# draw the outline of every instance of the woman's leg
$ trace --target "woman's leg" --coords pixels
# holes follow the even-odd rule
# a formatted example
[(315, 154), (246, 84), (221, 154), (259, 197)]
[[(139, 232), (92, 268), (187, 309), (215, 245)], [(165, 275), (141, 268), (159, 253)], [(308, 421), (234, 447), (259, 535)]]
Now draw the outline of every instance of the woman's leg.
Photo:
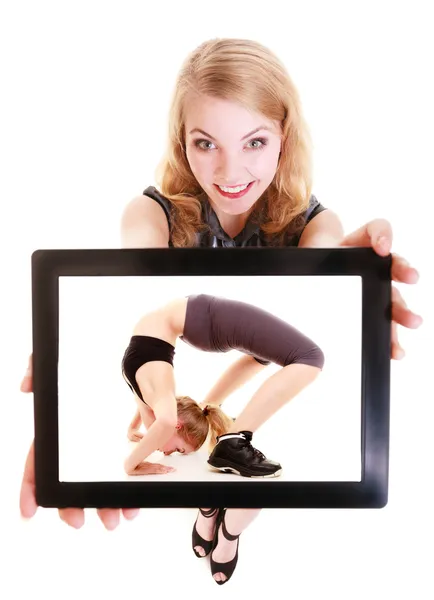
[[(239, 509), (231, 508), (226, 510), (225, 520), (225, 524), (228, 534), (235, 536), (240, 535), (252, 522), (258, 515), (262, 509), (251, 509), (243, 508)], [(235, 557), (238, 546), (238, 540), (231, 541), (227, 540), (222, 531), (222, 525), (220, 525), (218, 533), (218, 543), (212, 553), (212, 559), (217, 562), (222, 563), (230, 562)], [(227, 576), (223, 573), (219, 572), (214, 574), (215, 581), (225, 581)]]
[(248, 477), (275, 477), (280, 475), (282, 468), (278, 462), (268, 459), (251, 445), (253, 433), (274, 414), (316, 378), (321, 371), (322, 368), (298, 363), (285, 366), (263, 383), (231, 426), (226, 434), (220, 436), (218, 441), (207, 461), (212, 468), (223, 472), (230, 472)]
[(277, 372), (264, 382), (253, 396), (237, 418), (228, 432), (231, 433), (242, 431), (249, 431), (254, 432), (270, 418), (274, 414), (292, 399), (296, 396), (306, 387), (314, 381), (321, 371), (318, 367), (298, 363), (288, 365)]
[(282, 407), (315, 379), (324, 366), (324, 355), (316, 343), (291, 324), (257, 306), (237, 301), (220, 298), (214, 298), (210, 305), (211, 322), (214, 323), (212, 340), (217, 348), (234, 347), (254, 356), (264, 363), (272, 362), (283, 367), (280, 371), (269, 378), (258, 390), (236, 420), (229, 433), (247, 431), (254, 432)]
[[(215, 524), (217, 518), (218, 512), (218, 508), (212, 513), (213, 509), (209, 508), (202, 508), (201, 510), (206, 514), (204, 515), (202, 514), (200, 510), (199, 510), (196, 522), (196, 528), (197, 532), (203, 539), (203, 540), (211, 542), (214, 536)], [(202, 557), (206, 555), (205, 549), (199, 545), (194, 546), (194, 550)], [(208, 514), (208, 516), (204, 516)]]

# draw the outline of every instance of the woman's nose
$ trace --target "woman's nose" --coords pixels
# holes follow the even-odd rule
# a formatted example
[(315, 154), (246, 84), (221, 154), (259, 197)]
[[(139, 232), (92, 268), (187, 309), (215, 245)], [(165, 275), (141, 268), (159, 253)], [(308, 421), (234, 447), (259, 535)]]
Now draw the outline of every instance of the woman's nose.
[(222, 158), (219, 162), (215, 171), (215, 181), (217, 184), (231, 186), (236, 185), (243, 182), (244, 172), (245, 171), (239, 163), (239, 162), (232, 158)]

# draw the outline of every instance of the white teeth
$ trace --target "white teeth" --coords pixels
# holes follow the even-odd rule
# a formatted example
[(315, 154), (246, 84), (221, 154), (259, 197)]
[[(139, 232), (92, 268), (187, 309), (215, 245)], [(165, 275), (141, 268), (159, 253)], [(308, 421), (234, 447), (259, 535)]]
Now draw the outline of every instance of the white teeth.
[(221, 190), (227, 193), (238, 193), (243, 190), (246, 189), (249, 184), (248, 184), (240, 186), (234, 187), (217, 186), (221, 189)]

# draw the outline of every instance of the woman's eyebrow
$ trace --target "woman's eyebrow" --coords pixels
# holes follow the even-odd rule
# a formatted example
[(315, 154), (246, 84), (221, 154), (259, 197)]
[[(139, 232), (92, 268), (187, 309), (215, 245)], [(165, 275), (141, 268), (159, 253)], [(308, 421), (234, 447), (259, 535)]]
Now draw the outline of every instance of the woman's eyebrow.
[[(257, 128), (256, 128), (244, 136), (242, 137), (240, 141), (242, 141), (254, 134), (262, 130), (272, 131), (271, 128), (265, 125), (263, 125)], [(214, 141), (218, 141), (215, 138), (206, 132), (200, 129), (196, 128), (195, 128), (190, 131), (190, 136), (194, 133), (199, 133), (210, 139)]]

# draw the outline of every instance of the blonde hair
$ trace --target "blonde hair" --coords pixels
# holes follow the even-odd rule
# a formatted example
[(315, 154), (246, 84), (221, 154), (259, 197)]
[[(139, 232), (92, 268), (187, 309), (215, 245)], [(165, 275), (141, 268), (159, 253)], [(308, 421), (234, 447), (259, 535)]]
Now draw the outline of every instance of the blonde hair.
[(259, 43), (251, 40), (227, 38), (205, 41), (185, 59), (177, 78), (169, 112), (169, 126), (166, 152), (156, 169), (156, 180), (162, 194), (171, 201), (172, 216), (171, 223), (171, 237), (174, 247), (195, 246), (197, 233), (208, 227), (202, 222), (202, 202), (206, 196), (190, 169), (185, 150), (185, 107), (187, 96), (194, 93), (237, 102), (245, 107), (281, 124), (282, 136), (281, 154), (274, 179), (257, 203), (252, 214), (261, 224), (261, 229), (268, 238), (270, 245), (281, 245), (285, 236), (300, 232), (304, 223), (302, 213), (308, 208), (312, 185), (311, 138), (301, 110), (301, 104), (298, 93), (285, 67), (273, 52)]
[(217, 442), (217, 437), (227, 432), (233, 423), (232, 419), (225, 414), (219, 407), (212, 405), (207, 405), (205, 413), (202, 409), (196, 402), (188, 396), (181, 396), (177, 398), (178, 419), (182, 423), (181, 427), (178, 431), (178, 435), (182, 436), (185, 441), (193, 446), (194, 450), (199, 450), (203, 445), (210, 433), (208, 449), (211, 453)]

